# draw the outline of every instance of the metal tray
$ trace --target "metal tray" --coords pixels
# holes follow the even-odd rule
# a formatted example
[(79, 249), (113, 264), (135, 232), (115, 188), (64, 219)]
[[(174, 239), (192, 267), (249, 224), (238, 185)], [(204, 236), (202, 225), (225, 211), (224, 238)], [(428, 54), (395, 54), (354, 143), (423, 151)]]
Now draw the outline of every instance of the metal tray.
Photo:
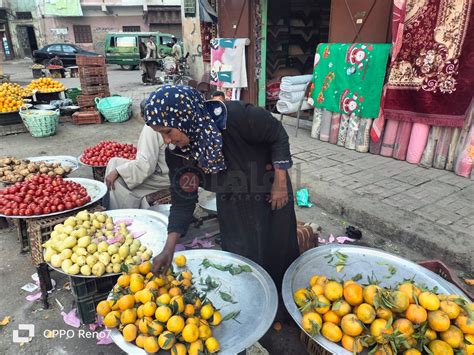
[(49, 217), (66, 213), (76, 210), (80, 209), (84, 209), (88, 206), (95, 203), (104, 197), (107, 192), (107, 188), (105, 184), (101, 182), (95, 180), (83, 178), (65, 178), (64, 180), (68, 181), (72, 181), (80, 184), (85, 187), (88, 193), (92, 200), (86, 204), (82, 206), (71, 209), (53, 213), (40, 215), (26, 216), (7, 216), (0, 214), (0, 217), (3, 217), (15, 219), (29, 219)]
[[(221, 284), (220, 290), (229, 294), (238, 303), (234, 304), (222, 301), (217, 291), (210, 291), (207, 296), (221, 312), (223, 317), (228, 313), (240, 310), (241, 314), (236, 318), (240, 324), (234, 320), (230, 320), (223, 322), (213, 330), (213, 334), (219, 342), (222, 350), (218, 354), (237, 354), (257, 342), (269, 329), (276, 314), (278, 303), (277, 291), (274, 283), (270, 276), (262, 267), (250, 260), (238, 255), (218, 250), (189, 250), (176, 253), (174, 255), (185, 255), (187, 259), (187, 267), (193, 274), (193, 281), (198, 289), (203, 288), (199, 284), (199, 277), (205, 279), (208, 275)], [(213, 268), (204, 269), (201, 264), (206, 257), (212, 262), (224, 265), (231, 263), (240, 265), (247, 264), (253, 269), (251, 273), (246, 272), (233, 276), (228, 272), (219, 271)], [(111, 329), (111, 337), (115, 344), (128, 354), (147, 355), (145, 351), (130, 343), (124, 341), (122, 334), (116, 329)], [(168, 354), (168, 352), (159, 352), (159, 354)], [(201, 268), (201, 277), (198, 273)]]
[(30, 157), (25, 159), (32, 161), (30, 162), (39, 162), (41, 161), (47, 163), (58, 163), (62, 165), (63, 166), (68, 166), (72, 168), (71, 173), (78, 169), (80, 166), (79, 162), (77, 158), (72, 156), (67, 156), (61, 155), (63, 156), (46, 156)]
[[(158, 255), (163, 250), (167, 237), (167, 231), (168, 219), (164, 214), (148, 210), (132, 209), (121, 209), (119, 210), (113, 210), (105, 211), (105, 213), (116, 221), (123, 219), (132, 219), (133, 223), (127, 228), (133, 232), (147, 232), (138, 238), (142, 244), (153, 251), (153, 256)], [(96, 276), (73, 275), (67, 274), (60, 268), (55, 268), (48, 262), (49, 267), (60, 273), (64, 274), (71, 277), (92, 278), (97, 278)], [(119, 273), (106, 273), (100, 277), (106, 277), (121, 274)]]
[[(425, 284), (431, 288), (437, 286), (440, 293), (455, 294), (468, 298), (462, 291), (439, 276), (415, 263), (392, 254), (380, 250), (357, 246), (327, 245), (311, 249), (303, 254), (290, 265), (284, 276), (282, 288), (282, 295), (284, 303), (288, 311), (298, 325), (300, 325), (302, 317), (293, 299), (293, 293), (300, 288), (307, 287), (311, 276), (317, 274), (324, 275), (330, 278), (338, 278), (349, 279), (360, 273), (364, 277), (359, 283), (367, 283), (367, 277), (375, 275), (381, 282), (381, 286), (391, 286), (406, 279), (414, 278), (415, 282)], [(352, 353), (347, 351), (343, 348), (320, 335), (316, 335), (311, 338), (328, 351), (340, 355), (351, 355)], [(345, 268), (340, 273), (336, 272), (335, 266), (328, 264), (328, 260), (325, 256), (336, 253), (336, 250), (348, 256)], [(395, 267), (396, 273), (392, 276), (388, 269), (389, 265)]]
[(87, 164), (82, 161), (82, 154), (77, 158), (79, 162), (79, 163), (85, 166), (88, 166), (94, 168), (104, 168), (107, 166), (95, 165), (91, 165)]

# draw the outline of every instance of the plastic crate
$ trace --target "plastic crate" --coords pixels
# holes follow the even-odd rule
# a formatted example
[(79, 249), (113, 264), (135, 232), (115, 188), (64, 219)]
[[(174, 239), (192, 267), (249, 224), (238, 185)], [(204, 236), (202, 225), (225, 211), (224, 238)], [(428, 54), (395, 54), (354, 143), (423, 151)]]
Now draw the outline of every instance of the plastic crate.
[(470, 299), (472, 301), (474, 301), (474, 296), (467, 288), (463, 283), (444, 263), (439, 260), (426, 260), (418, 262), (419, 265), (433, 272), (441, 277), (447, 281), (453, 284), (463, 291)]
[(96, 278), (89, 278), (70, 276), (70, 282), (71, 290), (73, 294), (76, 299), (80, 300), (86, 297), (90, 297), (98, 294), (109, 293), (112, 289), (116, 283), (119, 275), (113, 275), (111, 276), (102, 277)]
[(72, 100), (73, 104), (77, 104), (77, 97), (82, 94), (82, 92), (80, 88), (71, 88), (66, 91), (66, 97)]
[(44, 262), (43, 255), (43, 249), (42, 244), (50, 239), (50, 235), (53, 230), (55, 225), (62, 223), (69, 217), (76, 214), (83, 209), (92, 212), (104, 211), (106, 209), (99, 205), (99, 201), (97, 204), (56, 216), (32, 219), (20, 219), (18, 224), (19, 238), (26, 239), (30, 250), (32, 260), (35, 265)]
[(76, 58), (76, 63), (79, 67), (84, 66), (105, 66), (106, 62), (105, 61), (105, 57), (103, 56), (85, 56), (77, 55)]
[(78, 71), (79, 73), (79, 77), (89, 77), (102, 76), (106, 76), (107, 74), (107, 68), (105, 67), (79, 67)]
[(80, 112), (75, 112), (72, 116), (72, 120), (73, 124), (77, 125), (88, 124), (100, 124), (102, 123), (102, 119), (100, 113), (96, 111), (89, 111), (85, 112), (84, 111)]
[(88, 324), (95, 323), (97, 318), (96, 308), (99, 303), (104, 300), (108, 298), (108, 292), (94, 295), (87, 297), (80, 299), (75, 299), (77, 307), (77, 313), (79, 318), (83, 324)]
[(84, 76), (86, 77), (81, 77), (80, 80), (81, 87), (91, 86), (100, 85), (108, 85), (108, 77), (106, 76), (95, 76), (97, 77), (89, 76)]

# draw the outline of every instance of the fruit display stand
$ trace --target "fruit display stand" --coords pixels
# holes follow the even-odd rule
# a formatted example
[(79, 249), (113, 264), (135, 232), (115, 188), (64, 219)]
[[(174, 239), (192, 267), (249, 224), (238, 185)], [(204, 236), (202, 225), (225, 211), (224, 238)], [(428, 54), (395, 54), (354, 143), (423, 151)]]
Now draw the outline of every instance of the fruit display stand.
[[(129, 232), (142, 234), (139, 238), (141, 244), (152, 250), (153, 255), (157, 255), (162, 251), (166, 241), (168, 218), (163, 214), (145, 210), (133, 209), (122, 209), (118, 210), (105, 211), (105, 213), (115, 221), (126, 220), (130, 220)], [(83, 324), (88, 324), (96, 321), (96, 307), (99, 302), (107, 298), (117, 279), (120, 274), (118, 273), (105, 274), (100, 277), (93, 276), (73, 275), (69, 275), (72, 293), (77, 306), (79, 318)], [(66, 275), (61, 268), (56, 268), (48, 264), (53, 270)]]
[[(189, 270), (197, 279), (210, 280), (220, 285), (219, 289), (208, 290), (206, 297), (211, 301), (215, 308), (220, 310), (223, 321), (212, 331), (212, 335), (220, 342), (220, 354), (238, 354), (257, 342), (268, 331), (276, 315), (278, 304), (278, 296), (276, 286), (267, 272), (260, 266), (247, 258), (231, 253), (218, 250), (188, 250), (175, 253), (175, 257), (183, 254), (187, 259), (185, 268), (178, 268), (173, 264), (174, 271)], [(132, 343), (126, 342), (121, 332), (115, 328), (111, 330), (110, 335), (115, 344), (128, 354), (147, 355), (145, 351)], [(219, 270), (213, 267), (206, 268), (202, 265), (205, 260), (223, 267), (231, 265), (236, 268), (245, 267), (248, 271), (232, 274), (227, 270)], [(209, 286), (203, 282), (197, 282), (193, 285), (201, 292)]]
[[(285, 306), (296, 323), (301, 327), (302, 316), (293, 298), (294, 291), (306, 287), (313, 274), (324, 275), (329, 279), (340, 279), (349, 280), (355, 277), (363, 277), (360, 282), (363, 283), (370, 278), (378, 278), (380, 287), (388, 287), (407, 280), (412, 280), (417, 284), (429, 285), (429, 287), (437, 287), (439, 293), (455, 294), (463, 297), (467, 297), (460, 289), (433, 272), (419, 265), (395, 255), (375, 249), (357, 246), (327, 245), (312, 249), (303, 254), (290, 265), (284, 276), (282, 288), (282, 295)], [(351, 353), (337, 344), (330, 341), (321, 335), (311, 336), (305, 332), (300, 337), (306, 345), (309, 353), (321, 355), (331, 354), (350, 355)], [(337, 260), (338, 256), (344, 255), (344, 261), (348, 265), (337, 272), (333, 258)]]

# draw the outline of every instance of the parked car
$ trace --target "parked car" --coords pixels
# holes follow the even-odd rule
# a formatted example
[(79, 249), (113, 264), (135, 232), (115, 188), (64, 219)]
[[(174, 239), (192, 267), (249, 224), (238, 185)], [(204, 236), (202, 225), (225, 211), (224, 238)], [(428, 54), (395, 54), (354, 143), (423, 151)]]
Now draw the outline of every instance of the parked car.
[(34, 62), (40, 64), (47, 65), (50, 59), (57, 55), (63, 62), (64, 66), (68, 67), (76, 65), (76, 55), (94, 56), (98, 56), (98, 53), (91, 52), (84, 49), (74, 44), (66, 43), (56, 43), (47, 45), (40, 49), (33, 52)]
[(107, 34), (105, 42), (105, 50), (106, 62), (109, 64), (119, 64), (123, 69), (130, 70), (135, 69), (139, 64), (140, 57), (139, 50), (139, 44), (142, 40), (145, 44), (150, 36), (154, 36), (157, 47), (157, 51), (163, 56), (170, 55), (173, 44), (172, 38), (175, 37), (171, 34), (158, 32), (112, 32)]

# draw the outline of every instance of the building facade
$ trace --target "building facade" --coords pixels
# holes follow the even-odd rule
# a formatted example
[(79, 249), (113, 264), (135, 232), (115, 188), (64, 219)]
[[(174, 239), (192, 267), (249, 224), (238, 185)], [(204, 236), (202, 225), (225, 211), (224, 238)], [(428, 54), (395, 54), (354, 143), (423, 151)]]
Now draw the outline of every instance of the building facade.
[(181, 37), (181, 0), (0, 0), (0, 31), (1, 49), (4, 59), (31, 57), (33, 51), (47, 44), (64, 42), (77, 44), (85, 49), (103, 53), (105, 38), (108, 32), (138, 32), (159, 31)]

